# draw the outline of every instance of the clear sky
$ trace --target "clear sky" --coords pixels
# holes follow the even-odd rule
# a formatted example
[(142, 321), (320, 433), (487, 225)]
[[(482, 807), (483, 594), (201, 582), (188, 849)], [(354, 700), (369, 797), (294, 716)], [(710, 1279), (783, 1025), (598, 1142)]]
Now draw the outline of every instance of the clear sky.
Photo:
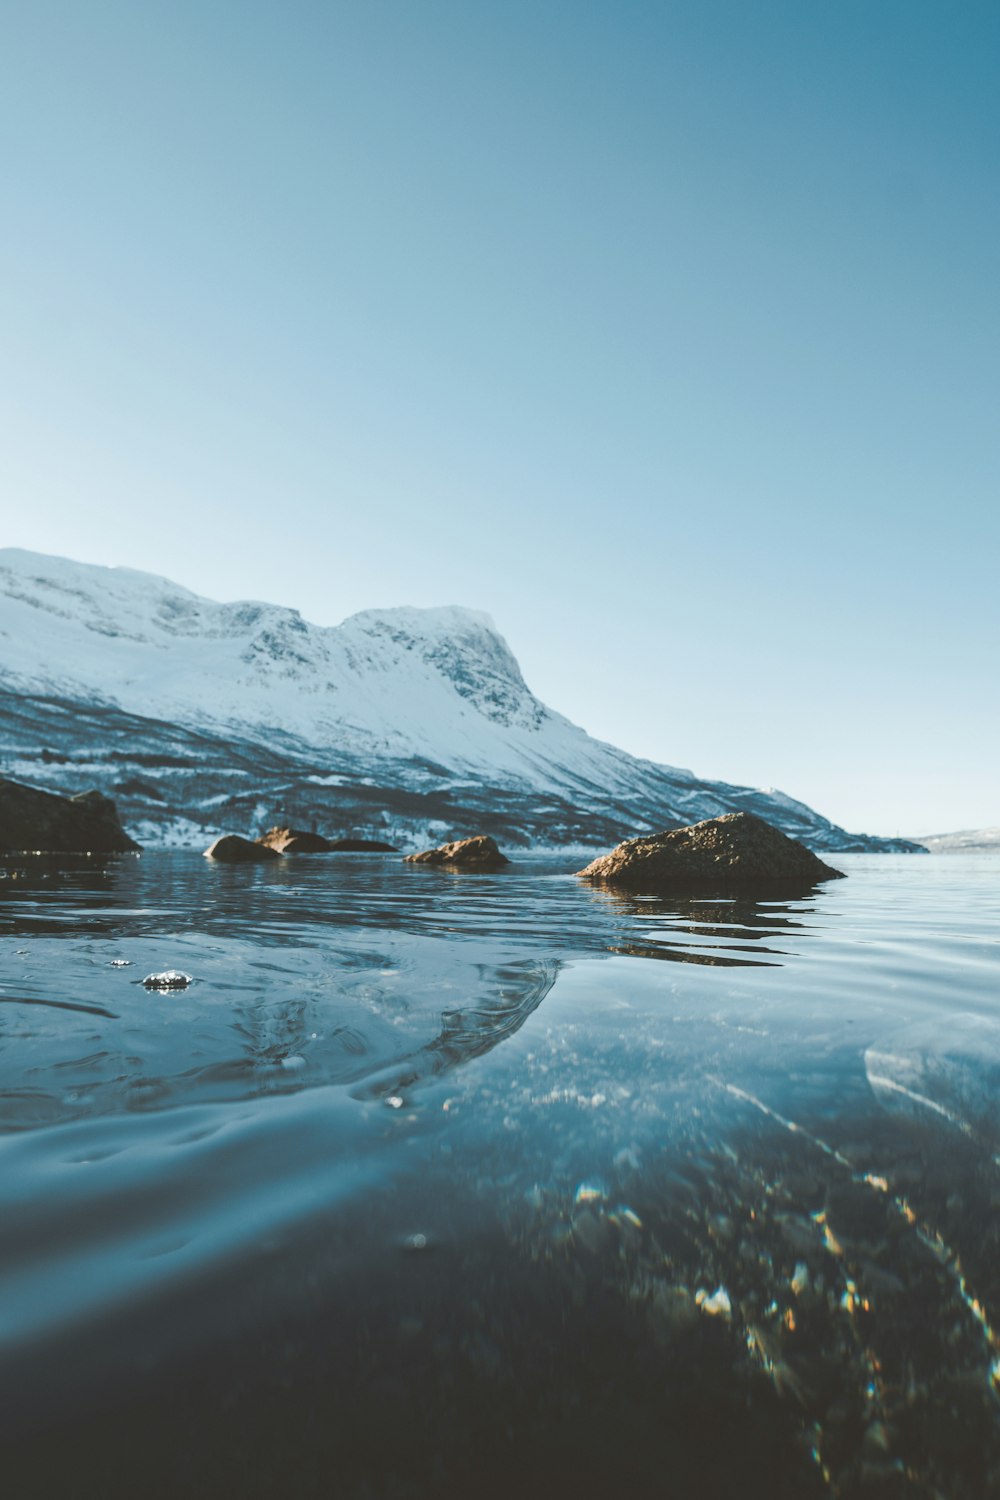
[(264, 597), (330, 624), (366, 606), (460, 603), (490, 610), (539, 696), (595, 733), (637, 753), (726, 779), (780, 787), (855, 830), (921, 833), (1000, 823), (998, 396), (1000, 389), (1000, 7), (995, 0), (601, 0), (0, 0), (0, 535), (2, 543), (160, 572), (214, 598)]

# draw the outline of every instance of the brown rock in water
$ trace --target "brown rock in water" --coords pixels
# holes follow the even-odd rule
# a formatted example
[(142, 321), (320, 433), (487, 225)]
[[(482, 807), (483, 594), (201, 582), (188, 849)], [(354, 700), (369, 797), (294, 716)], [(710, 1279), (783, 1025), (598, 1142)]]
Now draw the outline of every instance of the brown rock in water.
[(281, 854), (308, 854), (329, 852), (331, 846), (330, 841), (320, 834), (286, 827), (273, 827), (256, 840), (257, 844)]
[(95, 790), (68, 797), (0, 777), (0, 850), (11, 852), (70, 853), (118, 853), (139, 851), (140, 846), (123, 831), (112, 799)]
[(277, 850), (257, 842), (235, 835), (229, 834), (218, 838), (205, 853), (205, 857), (222, 862), (232, 862), (237, 863), (270, 861), (281, 857)]
[(806, 891), (820, 881), (843, 877), (805, 847), (753, 814), (739, 811), (675, 830), (625, 841), (577, 873), (584, 879), (644, 894), (723, 894), (730, 893), (792, 895)]
[(310, 854), (334, 852), (397, 852), (396, 846), (377, 841), (347, 838), (331, 840), (317, 833), (298, 830), (287, 827), (274, 827), (255, 841), (261, 845), (271, 848), (282, 854)]
[(423, 863), (455, 869), (479, 870), (483, 871), (500, 869), (510, 863), (490, 836), (479, 836), (442, 845), (437, 848), (406, 856), (405, 862)]

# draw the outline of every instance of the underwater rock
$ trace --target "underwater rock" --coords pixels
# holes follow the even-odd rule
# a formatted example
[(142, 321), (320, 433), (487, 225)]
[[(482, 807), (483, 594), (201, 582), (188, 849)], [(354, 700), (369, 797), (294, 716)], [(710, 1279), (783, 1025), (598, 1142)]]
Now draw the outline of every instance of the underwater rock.
[(642, 836), (622, 843), (577, 873), (584, 879), (646, 894), (748, 892), (774, 894), (804, 893), (820, 881), (843, 877), (809, 850), (753, 814), (741, 812), (729, 814), (672, 831)]
[(277, 850), (257, 842), (252, 841), (237, 835), (229, 834), (218, 838), (205, 853), (205, 857), (222, 862), (261, 862), (273, 860), (281, 857)]
[(0, 777), (0, 850), (12, 852), (65, 853), (118, 853), (139, 851), (140, 846), (122, 830), (114, 800), (95, 790), (68, 797)]
[(484, 870), (496, 870), (510, 863), (490, 836), (479, 836), (445, 844), (436, 848), (405, 856), (405, 862), (422, 863), (459, 869)]

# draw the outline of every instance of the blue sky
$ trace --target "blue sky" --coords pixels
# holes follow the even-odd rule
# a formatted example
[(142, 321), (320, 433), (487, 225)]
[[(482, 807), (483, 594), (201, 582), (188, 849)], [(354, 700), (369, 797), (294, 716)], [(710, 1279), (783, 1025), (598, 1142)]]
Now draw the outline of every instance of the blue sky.
[(370, 605), (463, 603), (491, 611), (539, 695), (595, 733), (640, 754), (732, 780), (779, 786), (853, 829), (915, 833), (1000, 823), (997, 563), (1000, 162), (1000, 6), (900, 0), (651, 3), (226, 0), (0, 4), (0, 120), (4, 160), (0, 244), (0, 488), (4, 543), (160, 572), (212, 597), (276, 599), (325, 624)]

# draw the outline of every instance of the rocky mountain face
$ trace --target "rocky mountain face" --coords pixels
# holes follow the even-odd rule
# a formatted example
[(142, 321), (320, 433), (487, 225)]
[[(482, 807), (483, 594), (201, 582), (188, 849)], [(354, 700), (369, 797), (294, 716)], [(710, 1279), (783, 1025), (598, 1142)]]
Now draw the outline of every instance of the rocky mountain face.
[(219, 832), (259, 833), (274, 823), (421, 845), (485, 832), (510, 845), (599, 845), (736, 811), (752, 811), (817, 850), (915, 849), (914, 843), (849, 834), (803, 804), (776, 792), (701, 780), (691, 772), (642, 760), (596, 739), (533, 697), (511, 652), (487, 615), (460, 608), (365, 610), (336, 627), (313, 626), (292, 609), (259, 603), (216, 604), (155, 575), (98, 567), (11, 549), (0, 549), (0, 774), (71, 794), (93, 786), (115, 798), (127, 828), (143, 843), (202, 844)]

